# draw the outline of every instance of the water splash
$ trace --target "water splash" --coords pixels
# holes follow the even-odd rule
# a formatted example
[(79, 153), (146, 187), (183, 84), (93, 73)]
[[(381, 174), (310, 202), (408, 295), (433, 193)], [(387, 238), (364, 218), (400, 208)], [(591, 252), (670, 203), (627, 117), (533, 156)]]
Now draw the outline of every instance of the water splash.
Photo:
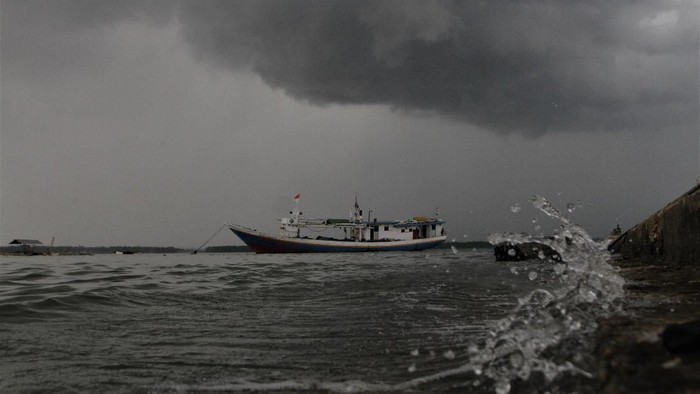
[(580, 200), (579, 200), (575, 203), (568, 203), (566, 207), (568, 212), (572, 212), (582, 207), (583, 206), (583, 202)]
[[(624, 280), (610, 264), (610, 256), (604, 244), (595, 242), (582, 228), (574, 224), (541, 195), (532, 198), (533, 206), (551, 218), (558, 221), (561, 227), (556, 236), (535, 238), (526, 234), (491, 234), (488, 241), (495, 245), (504, 242), (512, 244), (535, 242), (549, 246), (561, 255), (563, 262), (553, 262), (553, 273), (560, 283), (559, 287), (551, 291), (539, 289), (518, 300), (518, 306), (505, 318), (497, 322), (486, 340), (481, 345), (472, 344), (468, 346), (469, 359), (467, 363), (457, 368), (412, 380), (396, 388), (408, 388), (453, 376), (465, 375), (475, 380), (474, 385), (489, 384), (496, 393), (505, 394), (510, 392), (514, 383), (526, 381), (536, 374), (541, 376), (549, 383), (566, 373), (588, 377), (592, 377), (591, 373), (574, 364), (573, 355), (555, 349), (563, 347), (566, 341), (584, 338), (596, 330), (596, 319), (618, 310), (623, 292)], [(534, 271), (527, 276), (532, 280), (538, 279)]]

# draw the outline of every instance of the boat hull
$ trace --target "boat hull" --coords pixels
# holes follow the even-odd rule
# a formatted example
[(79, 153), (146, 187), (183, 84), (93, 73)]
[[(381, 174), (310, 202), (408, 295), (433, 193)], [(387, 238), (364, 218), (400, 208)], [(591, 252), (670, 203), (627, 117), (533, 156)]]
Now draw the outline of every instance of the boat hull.
[(229, 229), (235, 234), (249, 247), (257, 253), (336, 253), (359, 252), (404, 251), (419, 251), (436, 247), (446, 240), (446, 236), (402, 241), (385, 241), (363, 242), (332, 240), (322, 240), (306, 238), (285, 238), (266, 235), (254, 230), (234, 225), (229, 225)]

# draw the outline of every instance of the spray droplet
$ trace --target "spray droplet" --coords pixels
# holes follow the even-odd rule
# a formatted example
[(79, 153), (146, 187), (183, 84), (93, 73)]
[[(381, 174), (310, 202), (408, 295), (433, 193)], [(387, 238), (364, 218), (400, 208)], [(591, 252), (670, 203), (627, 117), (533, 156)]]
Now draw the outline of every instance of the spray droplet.
[(514, 275), (518, 275), (518, 271), (516, 267), (512, 267), (510, 270)]
[(538, 275), (535, 271), (531, 271), (530, 273), (529, 271), (528, 277), (530, 280), (534, 280), (537, 279)]
[(515, 256), (516, 254), (516, 253), (515, 249), (511, 248), (508, 249), (508, 254), (511, 256)]
[(537, 223), (537, 218), (535, 217), (533, 218), (532, 218), (531, 222), (533, 223)]
[(566, 207), (568, 212), (573, 212), (576, 208), (575, 204), (573, 203), (567, 203)]
[(546, 257), (544, 252), (540, 250), (538, 253), (538, 257), (540, 260), (544, 260), (545, 258)]
[(411, 364), (407, 369), (409, 373), (412, 373), (416, 371), (416, 367), (415, 364)]
[(517, 213), (521, 211), (521, 207), (519, 203), (513, 203), (510, 208), (513, 213)]
[(453, 244), (451, 247), (451, 250), (453, 254), (457, 254), (458, 250), (457, 249)]
[(495, 382), (494, 387), (496, 393), (499, 394), (507, 394), (511, 391), (511, 386), (508, 380), (499, 380)]
[(415, 357), (419, 355), (419, 350), (417, 349), (415, 349), (410, 352), (411, 356), (414, 356)]
[(450, 360), (455, 358), (455, 354), (452, 350), (448, 350), (444, 352), (443, 355), (445, 358)]

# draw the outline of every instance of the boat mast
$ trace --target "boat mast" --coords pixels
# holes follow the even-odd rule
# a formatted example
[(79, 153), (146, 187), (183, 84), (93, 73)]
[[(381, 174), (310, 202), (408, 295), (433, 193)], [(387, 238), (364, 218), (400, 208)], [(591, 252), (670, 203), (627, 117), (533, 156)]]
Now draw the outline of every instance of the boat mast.
[(363, 228), (366, 227), (362, 222), (363, 217), (362, 216), (362, 210), (359, 205), (357, 198), (357, 192), (355, 196), (355, 201), (354, 208), (352, 213), (351, 222), (353, 224), (352, 233), (352, 238), (358, 243), (363, 237)]
[(291, 222), (296, 225), (296, 237), (298, 238), (300, 235), (300, 215), (302, 214), (299, 209), (300, 193), (294, 197), (295, 205), (292, 211), (292, 219), (295, 221)]
[(362, 219), (362, 211), (359, 206), (357, 198), (357, 193), (355, 196), (355, 201), (353, 213), (351, 221), (356, 224), (357, 224), (361, 223)]

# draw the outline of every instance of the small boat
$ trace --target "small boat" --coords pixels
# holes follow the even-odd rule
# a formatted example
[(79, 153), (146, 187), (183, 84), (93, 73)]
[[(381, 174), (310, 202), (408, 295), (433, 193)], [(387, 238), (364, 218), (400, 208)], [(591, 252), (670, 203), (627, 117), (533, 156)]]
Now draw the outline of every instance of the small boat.
[[(437, 217), (415, 217), (400, 221), (390, 221), (364, 220), (361, 210), (356, 200), (349, 219), (304, 219), (298, 208), (299, 194), (294, 198), (298, 205), (290, 212), (291, 216), (280, 219), (280, 236), (268, 235), (251, 228), (227, 222), (228, 228), (256, 253), (331, 253), (397, 251), (418, 251), (433, 248), (444, 242), (447, 237), (443, 226), (445, 222)], [(302, 229), (317, 233), (328, 230), (334, 230), (342, 235), (338, 237), (313, 236), (301, 236)]]

